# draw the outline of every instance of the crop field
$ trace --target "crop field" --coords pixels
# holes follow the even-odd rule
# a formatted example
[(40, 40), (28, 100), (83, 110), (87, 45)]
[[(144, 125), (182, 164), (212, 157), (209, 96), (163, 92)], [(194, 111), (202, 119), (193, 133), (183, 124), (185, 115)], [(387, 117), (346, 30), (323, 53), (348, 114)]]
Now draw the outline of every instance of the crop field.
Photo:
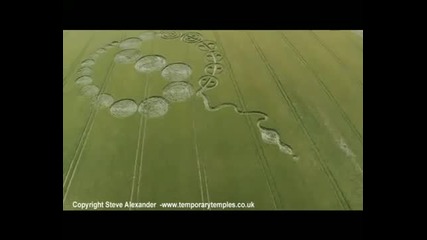
[[(363, 31), (307, 31), (211, 31), (193, 30), (171, 31), (71, 31), (63, 30), (63, 210), (363, 210)], [(219, 203), (206, 209), (206, 203)]]

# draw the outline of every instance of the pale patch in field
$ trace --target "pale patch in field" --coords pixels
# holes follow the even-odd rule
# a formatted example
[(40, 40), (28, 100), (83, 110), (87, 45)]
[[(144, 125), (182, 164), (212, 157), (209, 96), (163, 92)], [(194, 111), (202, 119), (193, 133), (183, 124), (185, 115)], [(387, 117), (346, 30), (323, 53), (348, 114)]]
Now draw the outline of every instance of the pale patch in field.
[(139, 38), (134, 37), (123, 40), (119, 45), (119, 48), (126, 49), (130, 49), (139, 48), (141, 46), (142, 42), (143, 41)]
[(161, 97), (150, 97), (143, 101), (140, 105), (138, 109), (138, 112), (148, 117), (149, 118), (153, 118), (160, 117), (166, 114), (168, 110), (169, 106), (168, 102), (163, 98)]
[(279, 144), (280, 142), (280, 138), (277, 132), (276, 132), (272, 130), (260, 129), (262, 139), (265, 143), (270, 144)]
[(192, 69), (191, 68), (188, 64), (182, 63), (175, 63), (167, 66), (163, 69), (161, 73), (162, 77), (170, 81), (183, 81), (189, 78), (192, 73)]
[(84, 86), (81, 90), (81, 91), (83, 95), (88, 97), (92, 97), (96, 96), (99, 92), (100, 91), (98, 87), (94, 85), (88, 85)]
[(280, 151), (281, 151), (287, 154), (292, 155), (293, 153), (292, 149), (290, 147), (286, 145), (279, 144), (278, 146), (279, 146)]
[(87, 76), (83, 76), (78, 78), (77, 78), (75, 82), (78, 85), (82, 85), (80, 86), (87, 85), (88, 85), (92, 83), (93, 81), (93, 79), (91, 77)]
[(162, 68), (166, 66), (166, 60), (163, 56), (157, 55), (150, 55), (140, 58), (135, 64), (135, 69), (139, 72), (149, 72), (158, 71), (162, 69)]
[(363, 175), (363, 170), (360, 165), (356, 160), (356, 155), (350, 148), (345, 141), (343, 137), (341, 137), (339, 133), (331, 126), (329, 121), (325, 114), (321, 112), (320, 113), (321, 115), (324, 120), (324, 124), (330, 132), (332, 135), (335, 141), (339, 147), (346, 155), (346, 156)]
[(126, 99), (125, 100), (121, 100), (113, 104), (110, 109), (110, 113), (115, 117), (120, 118), (125, 118), (131, 116), (137, 112), (138, 107), (134, 100)]
[(190, 83), (184, 82), (174, 82), (169, 84), (165, 87), (163, 91), (163, 95), (168, 101), (173, 102), (183, 102), (190, 98), (194, 95), (194, 92), (193, 87)]
[(135, 49), (126, 49), (128, 50), (119, 51), (121, 52), (117, 53), (114, 59), (115, 62), (121, 64), (132, 64), (136, 62), (141, 56), (142, 58), (142, 54), (139, 50)]
[(99, 95), (96, 100), (93, 101), (94, 106), (101, 109), (104, 108), (108, 108), (114, 103), (114, 99), (111, 95), (107, 94), (104, 93), (104, 94)]
[(340, 149), (344, 151), (347, 157), (353, 158), (356, 157), (356, 156), (348, 146), (343, 138), (341, 138), (338, 140), (337, 141), (339, 145)]

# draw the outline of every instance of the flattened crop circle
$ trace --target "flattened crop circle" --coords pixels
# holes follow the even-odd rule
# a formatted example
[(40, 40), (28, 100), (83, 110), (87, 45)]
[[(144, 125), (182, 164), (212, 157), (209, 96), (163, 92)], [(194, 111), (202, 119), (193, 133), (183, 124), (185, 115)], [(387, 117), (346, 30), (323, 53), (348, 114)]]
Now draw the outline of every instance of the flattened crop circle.
[(140, 35), (139, 34), (139, 38), (143, 41), (147, 41), (152, 40), (156, 38), (156, 33), (151, 31), (149, 32), (145, 32)]
[(196, 32), (189, 32), (184, 34), (183, 34), (181, 38), (182, 41), (188, 43), (194, 43), (201, 42), (203, 39), (202, 35), (200, 33)]
[(134, 100), (129, 99), (126, 99), (118, 101), (117, 102), (113, 104), (110, 108), (110, 112), (114, 117), (121, 118), (125, 118), (131, 116), (137, 112), (138, 107)]
[(100, 108), (109, 108), (114, 102), (114, 98), (110, 95), (105, 93), (100, 95), (94, 100), (94, 106)]
[(180, 37), (181, 34), (175, 31), (161, 31), (160, 34), (161, 38), (166, 39), (174, 39)]
[(216, 87), (218, 84), (218, 79), (216, 77), (209, 75), (204, 75), (206, 76), (202, 76), (199, 80), (199, 86), (208, 89)]
[(221, 53), (213, 51), (214, 52), (209, 52), (206, 54), (206, 58), (209, 63), (216, 63), (222, 60), (223, 57)]
[(142, 55), (140, 51), (136, 49), (126, 49), (128, 50), (119, 51), (121, 52), (117, 53), (114, 59), (115, 62), (121, 64), (132, 64), (136, 62)]
[(194, 93), (193, 87), (190, 83), (186, 82), (174, 82), (169, 84), (165, 87), (163, 91), (163, 95), (168, 101), (173, 102), (183, 102), (189, 99)]
[(165, 99), (161, 97), (151, 97), (146, 99), (142, 102), (138, 108), (138, 112), (148, 117), (149, 118), (155, 118), (160, 117), (166, 114), (168, 110), (169, 106), (168, 102)]
[(133, 37), (123, 40), (119, 45), (119, 47), (123, 49), (135, 49), (140, 47), (142, 43), (142, 40), (139, 38)]
[(82, 76), (78, 78), (77, 78), (75, 82), (78, 85), (82, 86), (91, 84), (93, 81), (93, 79), (91, 77), (87, 76)]
[(210, 63), (212, 64), (208, 64), (205, 68), (205, 73), (208, 74), (212, 75), (219, 74), (224, 70), (223, 65), (219, 63)]
[(83, 67), (90, 67), (94, 65), (95, 64), (95, 60), (91, 59), (87, 59), (85, 60), (81, 63), (82, 68)]
[(99, 88), (94, 85), (88, 85), (84, 86), (81, 90), (81, 91), (83, 95), (88, 97), (92, 97), (96, 96), (99, 92), (100, 91)]
[(197, 44), (198, 48), (203, 51), (213, 51), (217, 49), (217, 47), (216, 42), (210, 40), (206, 40)]
[(140, 58), (135, 64), (135, 69), (139, 72), (151, 72), (160, 70), (166, 66), (166, 59), (163, 57), (159, 55), (150, 55)]
[(170, 81), (183, 81), (189, 78), (192, 73), (192, 69), (191, 68), (188, 64), (182, 63), (175, 63), (167, 66), (162, 70), (161, 75), (164, 78)]

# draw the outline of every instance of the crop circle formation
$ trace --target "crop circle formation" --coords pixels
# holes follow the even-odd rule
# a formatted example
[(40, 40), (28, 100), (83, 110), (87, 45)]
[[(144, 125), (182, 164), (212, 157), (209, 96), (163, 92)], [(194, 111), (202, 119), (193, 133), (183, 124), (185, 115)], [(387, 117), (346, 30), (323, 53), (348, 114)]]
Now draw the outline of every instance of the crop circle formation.
[[(92, 105), (97, 109), (108, 109), (112, 116), (119, 118), (126, 118), (138, 113), (149, 118), (156, 118), (166, 115), (171, 103), (180, 103), (190, 100), (195, 93), (195, 90), (192, 84), (188, 82), (191, 78), (193, 73), (193, 69), (189, 64), (182, 62), (168, 63), (164, 56), (146, 53), (141, 51), (141, 46), (145, 43), (156, 39), (180, 41), (193, 45), (203, 53), (207, 62), (204, 68), (198, 71), (203, 71), (206, 75), (200, 77), (199, 84), (203, 85), (202, 89), (212, 89), (218, 85), (218, 80), (214, 75), (220, 74), (223, 70), (223, 66), (219, 63), (222, 59), (222, 55), (218, 50), (216, 42), (204, 39), (201, 33), (195, 32), (183, 32), (166, 30), (164, 31), (147, 31), (135, 37), (130, 37), (120, 41), (113, 41), (105, 45), (100, 47), (80, 63), (80, 67), (76, 72), (75, 84), (81, 88), (81, 94), (92, 99)], [(146, 74), (156, 72), (160, 72), (161, 77), (165, 80), (165, 85), (159, 96), (148, 97), (139, 104), (132, 99), (115, 99), (111, 94), (104, 92), (104, 89), (94, 85), (93, 69), (99, 59), (112, 50), (116, 50), (113, 60), (115, 64), (133, 65), (136, 72)]]
[[(138, 113), (147, 118), (159, 118), (165, 116), (172, 104), (178, 104), (187, 101), (195, 95), (202, 98), (204, 106), (207, 111), (216, 111), (231, 106), (238, 115), (259, 115), (257, 126), (260, 132), (261, 138), (265, 143), (277, 145), (281, 152), (291, 155), (296, 159), (298, 158), (289, 145), (282, 143), (279, 134), (275, 130), (262, 127), (259, 122), (268, 121), (268, 116), (264, 113), (256, 111), (245, 111), (230, 103), (223, 103), (216, 107), (211, 107), (205, 92), (218, 86), (219, 82), (217, 76), (225, 70), (221, 62), (224, 57), (215, 41), (207, 40), (198, 32), (188, 32), (182, 33), (175, 31), (149, 31), (141, 34), (137, 37), (132, 37), (119, 41), (113, 41), (99, 48), (80, 63), (80, 67), (76, 72), (75, 84), (80, 87), (81, 94), (92, 99), (92, 106), (96, 109), (108, 109), (113, 117), (121, 119), (130, 117)], [(139, 104), (132, 99), (116, 99), (110, 94), (103, 92), (104, 86), (100, 88), (94, 85), (93, 68), (100, 58), (113, 49), (118, 50), (113, 59), (115, 64), (130, 64), (134, 66), (135, 71), (141, 74), (159, 73), (165, 81), (165, 85), (160, 96), (147, 97)], [(199, 69), (195, 72), (203, 72), (198, 81), (199, 88), (196, 92), (192, 84), (188, 82), (194, 72), (191, 66), (183, 62), (168, 63), (164, 56), (144, 53), (139, 49), (143, 44), (154, 39), (161, 39), (167, 41), (180, 41), (192, 45), (200, 51), (206, 63), (203, 69)]]

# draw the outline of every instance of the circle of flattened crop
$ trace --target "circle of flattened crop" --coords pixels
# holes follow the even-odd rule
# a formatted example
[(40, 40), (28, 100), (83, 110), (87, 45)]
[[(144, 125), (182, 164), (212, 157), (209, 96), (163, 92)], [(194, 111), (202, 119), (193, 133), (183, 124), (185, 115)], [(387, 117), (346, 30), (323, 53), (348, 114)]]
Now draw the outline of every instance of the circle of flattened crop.
[(93, 81), (93, 79), (89, 76), (82, 76), (78, 78), (77, 78), (75, 82), (78, 85), (82, 86), (91, 84)]
[(219, 63), (212, 63), (208, 64), (205, 68), (205, 73), (208, 74), (212, 75), (219, 74), (224, 71), (223, 65)]
[(115, 62), (121, 64), (132, 64), (136, 62), (142, 55), (143, 54), (139, 51), (141, 50), (133, 49), (126, 49), (128, 50), (119, 51), (121, 52), (117, 53), (114, 59)]
[(183, 81), (189, 78), (192, 73), (192, 69), (191, 68), (188, 64), (182, 63), (175, 63), (167, 66), (162, 70), (161, 75), (164, 78), (170, 81)]
[(138, 112), (148, 117), (149, 118), (155, 118), (160, 117), (164, 115), (168, 112), (169, 105), (167, 101), (164, 98), (160, 97), (151, 97), (146, 99), (142, 102), (138, 108)]
[(199, 86), (204, 88), (209, 89), (216, 87), (218, 84), (218, 79), (215, 77), (211, 75), (204, 75), (206, 76), (202, 76), (199, 80)]
[(95, 52), (98, 54), (102, 54), (107, 52), (108, 51), (104, 48), (100, 48)]
[(139, 38), (133, 37), (124, 40), (120, 42), (119, 47), (119, 48), (124, 49), (132, 49), (139, 48), (141, 46), (142, 42), (143, 41)]
[(166, 59), (162, 56), (158, 55), (148, 55), (139, 59), (135, 64), (135, 69), (139, 72), (149, 72), (158, 71), (165, 67), (166, 63)]
[(85, 76), (85, 75), (87, 76), (92, 74), (93, 72), (93, 70), (89, 67), (83, 67), (78, 70), (77, 71), (77, 75), (81, 76)]
[(194, 43), (201, 42), (203, 39), (202, 35), (200, 33), (196, 32), (189, 32), (182, 35), (181, 40), (186, 43)]
[(221, 53), (213, 51), (214, 52), (208, 52), (206, 55), (206, 60), (210, 63), (216, 63), (222, 60), (223, 57)]
[(161, 38), (166, 39), (174, 39), (180, 37), (181, 34), (175, 31), (161, 31), (160, 34)]
[(104, 94), (101, 94), (95, 99), (93, 103), (95, 107), (100, 108), (109, 108), (114, 103), (114, 99), (111, 95), (103, 93)]
[(217, 47), (216, 42), (210, 40), (207, 40), (203, 41), (197, 44), (198, 48), (203, 51), (213, 51), (217, 49)]
[(115, 117), (120, 118), (124, 118), (129, 117), (136, 113), (138, 107), (134, 100), (126, 99), (115, 102), (110, 108), (110, 113)]
[(99, 92), (100, 91), (98, 87), (94, 85), (87, 85), (83, 87), (82, 86), (81, 92), (84, 96), (91, 97), (92, 97), (96, 96)]
[(194, 93), (193, 87), (190, 83), (186, 82), (172, 82), (165, 87), (163, 91), (163, 95), (168, 101), (173, 102), (183, 102), (189, 99)]
[(90, 67), (94, 65), (95, 64), (95, 60), (93, 59), (87, 59), (83, 61), (82, 60), (81, 66), (84, 67)]

